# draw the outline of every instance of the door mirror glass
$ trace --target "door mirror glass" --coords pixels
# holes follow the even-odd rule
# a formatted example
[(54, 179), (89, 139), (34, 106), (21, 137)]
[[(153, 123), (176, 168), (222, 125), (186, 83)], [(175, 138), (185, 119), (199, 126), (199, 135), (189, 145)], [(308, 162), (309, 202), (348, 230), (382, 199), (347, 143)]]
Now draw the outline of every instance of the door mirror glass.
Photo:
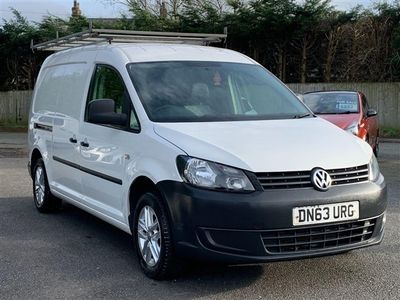
[(97, 99), (90, 102), (88, 106), (88, 121), (92, 123), (98, 124), (109, 125), (126, 126), (127, 122), (127, 115), (122, 113), (115, 113), (115, 101), (111, 99)]
[(375, 115), (377, 115), (377, 111), (373, 109), (368, 109), (367, 112), (367, 117), (377, 116)]

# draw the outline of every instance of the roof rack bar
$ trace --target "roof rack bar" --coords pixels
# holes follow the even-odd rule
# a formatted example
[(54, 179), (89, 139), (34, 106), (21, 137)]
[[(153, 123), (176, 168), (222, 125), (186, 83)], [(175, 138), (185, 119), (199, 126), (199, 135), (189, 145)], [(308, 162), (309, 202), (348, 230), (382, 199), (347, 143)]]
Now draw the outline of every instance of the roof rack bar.
[(82, 37), (83, 35), (92, 33), (92, 32), (88, 30), (86, 31), (85, 31), (68, 35), (61, 38), (57, 38), (53, 40), (37, 44), (32, 46), (33, 49), (48, 45), (50, 43), (54, 43), (55, 41), (62, 40), (67, 40), (76, 37)]
[(212, 43), (218, 43), (222, 42), (226, 44), (227, 33), (221, 34), (190, 33), (172, 32), (139, 31), (106, 29), (94, 29), (90, 26), (88, 30), (61, 37), (45, 42), (34, 45), (32, 40), (31, 43), (31, 47), (32, 51), (38, 50), (41, 51), (57, 51), (100, 43), (141, 43), (145, 42), (150, 43), (158, 42), (165, 43), (185, 43), (201, 45), (208, 45)]
[[(163, 36), (159, 37), (155, 36), (138, 35), (134, 37), (137, 39), (150, 40), (156, 41), (161, 40), (184, 40), (191, 41), (189, 40), (200, 41), (207, 41), (209, 40), (212, 41), (216, 39), (212, 38), (203, 38), (201, 39), (193, 37), (188, 37), (180, 38), (182, 37)], [(109, 34), (111, 35), (101, 35), (101, 37), (113, 39), (119, 39), (128, 40), (133, 39), (130, 36), (113, 34)]]
[(206, 37), (215, 38), (226, 38), (226, 34), (215, 34), (195, 33), (173, 32), (168, 32), (146, 31), (137, 31), (125, 30), (103, 29), (94, 29), (91, 31), (101, 34), (108, 34), (106, 33), (113, 34), (135, 35), (157, 36), (161, 36), (182, 37), (193, 37), (202, 38)]

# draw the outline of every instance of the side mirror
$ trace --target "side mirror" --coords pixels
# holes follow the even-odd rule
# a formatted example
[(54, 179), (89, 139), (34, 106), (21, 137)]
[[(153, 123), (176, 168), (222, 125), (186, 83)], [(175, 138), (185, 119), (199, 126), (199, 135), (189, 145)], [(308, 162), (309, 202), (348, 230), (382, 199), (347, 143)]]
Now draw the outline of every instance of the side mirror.
[(125, 126), (127, 123), (127, 115), (120, 113), (115, 113), (115, 101), (111, 99), (97, 99), (90, 102), (88, 106), (88, 121), (92, 123), (99, 124), (110, 125)]
[(373, 109), (368, 109), (367, 113), (367, 117), (377, 116), (375, 115), (377, 115), (377, 111)]

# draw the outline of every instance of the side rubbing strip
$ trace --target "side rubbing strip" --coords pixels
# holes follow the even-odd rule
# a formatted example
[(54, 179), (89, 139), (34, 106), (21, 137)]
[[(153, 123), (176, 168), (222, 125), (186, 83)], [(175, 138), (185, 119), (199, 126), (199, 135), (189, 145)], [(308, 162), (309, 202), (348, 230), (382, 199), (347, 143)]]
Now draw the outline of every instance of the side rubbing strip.
[(53, 156), (53, 160), (69, 166), (77, 169), (81, 171), (92, 175), (103, 179), (117, 184), (122, 185), (122, 180), (96, 171), (83, 167), (79, 165), (63, 159), (56, 156)]
[(43, 130), (47, 131), (52, 132), (52, 128), (53, 129), (51, 125), (47, 125), (38, 123), (34, 123), (34, 128), (37, 129)]

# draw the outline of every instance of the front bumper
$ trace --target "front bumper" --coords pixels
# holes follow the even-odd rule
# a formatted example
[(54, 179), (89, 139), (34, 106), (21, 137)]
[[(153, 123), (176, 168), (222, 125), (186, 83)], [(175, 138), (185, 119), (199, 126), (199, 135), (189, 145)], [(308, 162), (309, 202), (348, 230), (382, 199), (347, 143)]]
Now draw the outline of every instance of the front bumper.
[[(178, 255), (192, 258), (212, 260), (234, 263), (246, 263), (288, 259), (326, 255), (343, 252), (380, 243), (383, 237), (384, 215), (387, 203), (386, 186), (382, 175), (377, 182), (368, 182), (338, 186), (334, 186), (328, 192), (319, 192), (312, 188), (260, 191), (249, 193), (233, 193), (207, 190), (194, 187), (182, 182), (168, 181), (159, 182), (158, 186), (167, 204), (172, 224), (175, 245)], [(292, 227), (292, 207), (337, 203), (359, 200), (359, 220), (347, 222), (314, 225), (301, 227)], [(282, 240), (276, 239), (277, 244), (283, 242), (309, 244), (309, 248), (296, 246), (278, 251), (269, 251), (264, 238), (269, 235), (281, 236), (282, 232), (307, 236), (302, 239)], [(321, 237), (320, 233), (314, 231), (319, 229), (328, 231), (326, 237), (327, 242), (317, 248), (311, 239), (317, 234)], [(357, 231), (351, 228), (374, 223), (366, 226), (372, 230), (368, 235), (364, 235), (362, 228)], [(335, 237), (332, 232), (336, 233), (339, 242), (334, 243)], [(293, 233), (296, 229), (299, 233)]]

